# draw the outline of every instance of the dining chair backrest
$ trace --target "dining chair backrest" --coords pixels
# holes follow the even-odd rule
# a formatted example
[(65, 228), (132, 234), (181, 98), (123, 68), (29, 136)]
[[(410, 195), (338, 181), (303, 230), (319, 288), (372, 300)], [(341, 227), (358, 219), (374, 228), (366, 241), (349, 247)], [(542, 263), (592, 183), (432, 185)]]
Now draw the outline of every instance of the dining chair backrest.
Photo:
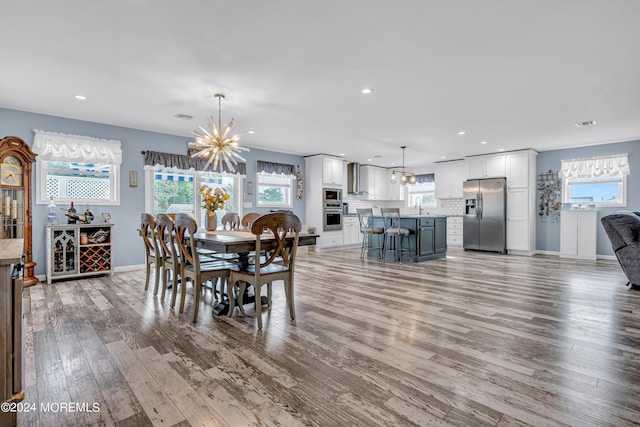
[[(260, 236), (267, 230), (273, 235), (276, 245), (275, 250), (270, 250), (264, 258), (264, 262), (260, 261), (260, 268), (256, 268), (256, 275), (259, 275), (260, 270), (267, 266), (276, 260), (282, 265), (292, 270), (295, 259), (301, 227), (301, 223), (298, 217), (294, 214), (290, 212), (278, 212), (263, 215), (256, 219), (251, 226), (251, 231), (256, 237), (256, 253), (261, 253), (261, 240)], [(291, 236), (293, 233), (293, 242), (289, 247), (286, 243), (286, 238)]]
[(164, 256), (168, 259), (172, 259), (175, 263), (179, 257), (179, 253), (177, 253), (174, 237), (174, 221), (168, 214), (158, 214), (157, 221), (157, 230), (158, 240)]
[(227, 225), (229, 230), (234, 230), (238, 229), (240, 224), (240, 220), (238, 214), (234, 212), (227, 212), (222, 218), (221, 222), (223, 229), (227, 230)]
[(255, 220), (261, 216), (261, 214), (256, 212), (252, 212), (244, 215), (241, 222), (241, 226), (246, 230), (250, 230)]
[[(184, 213), (177, 213), (174, 220), (175, 232), (175, 238), (176, 244), (180, 251), (181, 262), (192, 264), (196, 272), (199, 272), (200, 266), (199, 257), (196, 250), (196, 243), (194, 235), (197, 231), (198, 228), (196, 220), (191, 215)], [(185, 238), (188, 232), (188, 244), (185, 242)]]
[(155, 257), (158, 252), (159, 254), (158, 247), (156, 241), (156, 233), (157, 223), (156, 219), (152, 214), (146, 213), (142, 213), (141, 218), (141, 235), (145, 246), (145, 250), (147, 257)]

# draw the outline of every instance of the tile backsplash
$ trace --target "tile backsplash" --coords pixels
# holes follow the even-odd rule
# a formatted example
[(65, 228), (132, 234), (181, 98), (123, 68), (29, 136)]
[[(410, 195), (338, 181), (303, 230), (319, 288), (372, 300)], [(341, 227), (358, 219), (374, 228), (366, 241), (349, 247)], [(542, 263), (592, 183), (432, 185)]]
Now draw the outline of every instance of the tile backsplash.
[[(367, 200), (365, 195), (347, 195), (342, 201), (349, 204), (349, 213), (356, 213), (356, 209), (361, 208), (373, 208), (375, 213), (379, 213), (378, 208), (397, 207), (401, 209), (401, 213), (406, 214), (417, 214), (419, 209), (415, 209), (413, 206), (409, 207), (407, 201), (387, 201)], [(437, 200), (437, 207), (423, 208), (423, 213), (427, 213), (431, 215), (462, 215), (464, 207), (464, 199), (450, 199), (446, 200)]]

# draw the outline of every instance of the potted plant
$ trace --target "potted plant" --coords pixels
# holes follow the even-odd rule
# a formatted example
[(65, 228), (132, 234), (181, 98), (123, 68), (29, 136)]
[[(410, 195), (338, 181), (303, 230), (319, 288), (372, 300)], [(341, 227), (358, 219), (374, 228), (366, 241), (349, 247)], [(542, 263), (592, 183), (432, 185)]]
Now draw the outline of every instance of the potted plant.
[(199, 194), (201, 195), (203, 204), (202, 207), (206, 209), (205, 222), (205, 228), (209, 231), (214, 231), (217, 227), (217, 220), (216, 211), (224, 208), (225, 202), (230, 198), (230, 194), (223, 188), (216, 188), (214, 189), (206, 185), (202, 185), (199, 190)]

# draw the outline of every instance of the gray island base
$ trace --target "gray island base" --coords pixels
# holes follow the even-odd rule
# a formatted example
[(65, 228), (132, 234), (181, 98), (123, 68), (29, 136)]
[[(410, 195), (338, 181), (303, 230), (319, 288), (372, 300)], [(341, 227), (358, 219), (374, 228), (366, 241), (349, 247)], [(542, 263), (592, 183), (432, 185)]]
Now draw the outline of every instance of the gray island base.
[[(407, 239), (403, 239), (402, 247), (409, 250), (405, 252), (403, 250), (403, 262), (419, 262), (442, 258), (446, 257), (446, 217), (440, 216), (401, 215), (399, 227), (408, 229), (410, 233)], [(380, 259), (380, 250), (377, 249), (378, 243), (378, 235), (373, 235), (369, 240), (369, 247), (367, 251), (368, 258), (375, 259)], [(395, 261), (395, 253), (385, 251), (385, 261)], [(374, 227), (383, 227), (383, 221), (382, 217), (374, 217)], [(387, 238), (387, 249), (389, 249), (389, 245), (393, 245), (392, 239)], [(384, 237), (380, 235), (380, 240)]]

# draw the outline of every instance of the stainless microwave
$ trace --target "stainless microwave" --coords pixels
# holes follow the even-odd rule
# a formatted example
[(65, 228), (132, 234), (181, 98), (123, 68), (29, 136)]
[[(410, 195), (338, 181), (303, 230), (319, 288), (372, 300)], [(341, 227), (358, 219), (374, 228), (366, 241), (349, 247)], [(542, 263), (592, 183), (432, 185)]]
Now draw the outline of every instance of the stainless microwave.
[(328, 203), (338, 203), (341, 207), (342, 199), (342, 189), (332, 188), (323, 188), (323, 200), (325, 204)]

